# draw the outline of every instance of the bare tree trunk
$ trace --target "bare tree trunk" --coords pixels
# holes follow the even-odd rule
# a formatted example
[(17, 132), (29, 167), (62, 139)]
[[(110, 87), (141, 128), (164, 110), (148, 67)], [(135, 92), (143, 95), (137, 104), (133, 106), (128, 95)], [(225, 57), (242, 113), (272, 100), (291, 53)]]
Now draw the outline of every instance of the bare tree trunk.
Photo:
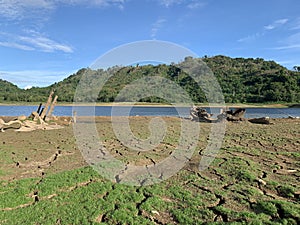
[(38, 115), (41, 116), (42, 112), (43, 114), (44, 109), (43, 107)]
[(41, 102), (37, 110), (37, 113), (40, 114), (41, 106), (42, 108), (42, 104)]
[(47, 112), (47, 117), (51, 117), (55, 106), (57, 101), (58, 96), (56, 95), (51, 105), (48, 114)]
[(44, 120), (46, 116), (46, 114), (50, 105), (52, 101), (52, 97), (54, 93), (54, 91), (52, 90), (49, 95), (48, 99), (43, 111), (40, 116), (42, 116), (40, 117)]

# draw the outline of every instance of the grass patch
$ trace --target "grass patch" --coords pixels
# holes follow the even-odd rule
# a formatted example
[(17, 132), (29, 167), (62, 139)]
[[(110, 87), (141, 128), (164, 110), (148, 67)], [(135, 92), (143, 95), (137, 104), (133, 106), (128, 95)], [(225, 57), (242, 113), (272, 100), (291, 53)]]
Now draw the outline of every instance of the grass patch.
[[(300, 211), (298, 195), (299, 180), (295, 173), (279, 174), (289, 168), (299, 168), (299, 162), (295, 148), (296, 134), (300, 128), (287, 120), (283, 123), (276, 123), (271, 126), (264, 126), (245, 123), (228, 124), (224, 144), (213, 162), (207, 170), (202, 171), (198, 170), (199, 161), (206, 146), (210, 124), (199, 124), (203, 133), (199, 138), (199, 142), (194, 155), (186, 164), (183, 169), (167, 180), (150, 186), (139, 187), (116, 184), (109, 181), (100, 173), (80, 162), (82, 158), (76, 145), (71, 127), (66, 127), (64, 130), (18, 134), (14, 132), (6, 132), (2, 134), (5, 138), (5, 143), (0, 143), (0, 175), (2, 179), (0, 183), (0, 224), (153, 224), (300, 224)], [(124, 162), (152, 164), (151, 160), (157, 162), (169, 155), (178, 141), (178, 119), (167, 118), (168, 132), (163, 141), (155, 151), (143, 152), (134, 151), (121, 144), (114, 136), (110, 122), (104, 118), (98, 118), (96, 125), (102, 140), (110, 153)], [(136, 136), (143, 138), (149, 137), (149, 130), (147, 124), (149, 120), (142, 117), (131, 118), (131, 125)], [(56, 161), (49, 164), (48, 161), (59, 149), (61, 153)], [(116, 165), (102, 163), (98, 165), (104, 167), (108, 170), (113, 169)], [(263, 179), (267, 183), (257, 182), (257, 177)], [(19, 167), (15, 166), (15, 161), (21, 162)], [(278, 138), (279, 132), (282, 137)]]
[(293, 186), (287, 185), (281, 185), (283, 186), (279, 186), (277, 189), (277, 190), (281, 196), (286, 197), (294, 197), (295, 189)]

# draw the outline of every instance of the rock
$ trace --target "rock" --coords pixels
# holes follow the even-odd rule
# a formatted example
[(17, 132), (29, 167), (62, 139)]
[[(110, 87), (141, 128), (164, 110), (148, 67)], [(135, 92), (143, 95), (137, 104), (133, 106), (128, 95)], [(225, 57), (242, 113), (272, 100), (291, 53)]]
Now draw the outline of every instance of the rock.
[(285, 175), (293, 173), (296, 173), (298, 171), (295, 169), (281, 169), (277, 171), (276, 172), (276, 173), (281, 175)]
[(265, 185), (267, 184), (266, 181), (263, 180), (259, 178), (257, 179), (256, 179), (260, 184)]
[(160, 215), (158, 211), (154, 210), (152, 210), (151, 213), (154, 214)]

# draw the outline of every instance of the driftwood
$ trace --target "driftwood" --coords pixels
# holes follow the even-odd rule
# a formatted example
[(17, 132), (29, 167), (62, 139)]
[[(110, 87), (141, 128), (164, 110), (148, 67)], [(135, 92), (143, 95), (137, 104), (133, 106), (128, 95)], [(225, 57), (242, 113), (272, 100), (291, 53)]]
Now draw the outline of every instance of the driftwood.
[(190, 117), (192, 121), (205, 122), (208, 120), (210, 120), (210, 118), (212, 115), (208, 113), (207, 112), (206, 110), (200, 107), (193, 106), (190, 111)]
[(58, 96), (56, 95), (52, 103), (51, 104), (50, 108), (47, 114), (47, 117), (51, 117), (55, 106), (57, 101)]
[(42, 107), (42, 102), (39, 106), (36, 112), (32, 112), (29, 118), (34, 119), (32, 120), (36, 121), (40, 118), (44, 121), (48, 121), (52, 119), (55, 119), (55, 116), (52, 115), (55, 106), (57, 102), (58, 97), (57, 94), (52, 102), (52, 97), (54, 93), (54, 91), (51, 91), (50, 93), (47, 101), (44, 108), (40, 108)]
[(226, 112), (228, 116), (228, 114), (229, 114), (235, 117), (239, 117), (240, 118), (244, 117), (246, 111), (247, 110), (243, 108), (239, 108), (234, 111), (231, 110)]
[(246, 119), (244, 117), (246, 110), (247, 109), (241, 108), (237, 109), (235, 111), (231, 110), (230, 111), (226, 111), (226, 117), (228, 121), (245, 121)]
[(51, 104), (52, 100), (52, 97), (54, 93), (54, 91), (52, 90), (49, 95), (48, 99), (44, 108), (40, 116), (43, 120), (45, 119), (48, 109)]
[[(37, 130), (45, 130), (62, 129), (63, 127), (63, 126), (55, 124), (49, 124), (44, 122), (40, 123), (39, 123), (32, 121), (28, 120), (23, 122), (23, 126), (22, 126), (17, 130), (15, 131), (21, 132), (25, 132)], [(39, 120), (40, 122), (43, 120)]]
[(263, 117), (261, 118), (256, 118), (248, 119), (249, 122), (259, 124), (271, 124), (269, 117)]
[(21, 121), (17, 120), (13, 120), (8, 122), (6, 122), (2, 119), (0, 117), (0, 128), (1, 132), (4, 132), (5, 129), (11, 129), (9, 128), (18, 129), (23, 125)]
[(271, 124), (269, 117), (255, 118), (248, 119), (244, 118), (246, 111), (246, 109), (242, 108), (237, 109), (233, 111), (234, 110), (220, 110), (222, 111), (217, 117), (217, 119), (213, 119), (211, 114), (210, 114), (204, 109), (200, 107), (193, 106), (190, 110), (190, 118), (192, 121), (205, 122), (212, 123), (216, 122), (220, 122), (226, 120), (231, 122), (235, 122), (248, 121), (252, 123), (261, 124)]
[(56, 124), (57, 123), (53, 124), (46, 123), (38, 114), (36, 118), (35, 116), (35, 120), (29, 120), (26, 116), (26, 119), (22, 121), (18, 119), (14, 119), (7, 122), (5, 122), (1, 117), (0, 120), (0, 131), (3, 132), (6, 130), (11, 129), (13, 129), (18, 132), (28, 131), (41, 130), (46, 130), (59, 129), (63, 128), (63, 126)]
[(217, 116), (217, 119), (212, 118), (213, 115), (209, 113), (204, 109), (200, 107), (193, 106), (190, 111), (190, 119), (193, 121), (201, 122), (214, 123), (220, 122), (226, 119), (226, 115), (224, 114), (223, 113)]
[(15, 131), (24, 131), (43, 130), (60, 129), (64, 127), (56, 124), (52, 124), (46, 123), (51, 119), (55, 119), (56, 117), (52, 115), (58, 96), (55, 96), (55, 97), (52, 103), (52, 97), (54, 93), (55, 92), (51, 91), (46, 104), (44, 108), (40, 108), (42, 107), (42, 102), (39, 106), (36, 112), (32, 112), (30, 116), (29, 117), (23, 116), (21, 116), (13, 118), (9, 117), (9, 121), (5, 121), (5, 120), (0, 118), (0, 129), (3, 133), (5, 129), (15, 129)]

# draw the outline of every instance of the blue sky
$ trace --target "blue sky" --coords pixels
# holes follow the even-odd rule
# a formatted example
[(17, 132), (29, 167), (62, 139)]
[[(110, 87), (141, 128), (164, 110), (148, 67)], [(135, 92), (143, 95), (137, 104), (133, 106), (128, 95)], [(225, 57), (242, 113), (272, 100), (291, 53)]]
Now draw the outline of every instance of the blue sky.
[(201, 57), (205, 55), (212, 56), (221, 54), (232, 57), (261, 58), (268, 60), (273, 60), (290, 69), (296, 65), (300, 65), (300, 0), (254, 0), (250, 1), (234, 0), (122, 0), (0, 0), (0, 78), (13, 82), (22, 88), (33, 86), (46, 86), (67, 77), (81, 68), (88, 67), (100, 56), (117, 46), (141, 40), (157, 40), (168, 41), (186, 47)]

